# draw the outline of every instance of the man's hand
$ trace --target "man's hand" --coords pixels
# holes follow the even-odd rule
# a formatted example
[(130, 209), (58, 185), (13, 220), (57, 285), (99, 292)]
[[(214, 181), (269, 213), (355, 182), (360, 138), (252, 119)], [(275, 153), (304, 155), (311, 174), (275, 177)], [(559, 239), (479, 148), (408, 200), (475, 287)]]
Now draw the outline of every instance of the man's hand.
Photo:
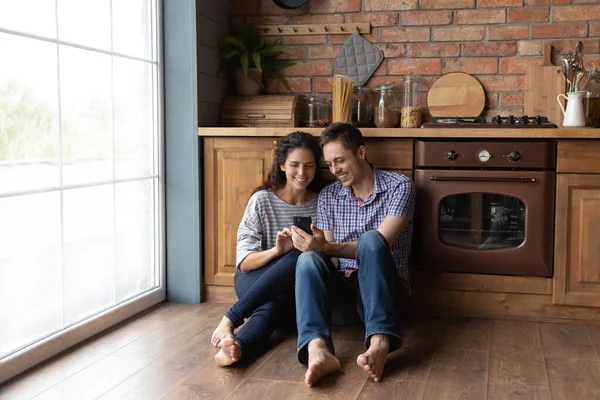
[(311, 224), (311, 228), (313, 235), (307, 233), (301, 229), (295, 226), (292, 226), (292, 238), (293, 246), (297, 249), (301, 251), (314, 251), (325, 252), (326, 247), (328, 243), (323, 231), (319, 229), (313, 224)]
[(275, 247), (277, 255), (283, 255), (285, 254), (294, 248), (291, 233), (286, 227), (283, 231), (279, 231), (277, 234)]

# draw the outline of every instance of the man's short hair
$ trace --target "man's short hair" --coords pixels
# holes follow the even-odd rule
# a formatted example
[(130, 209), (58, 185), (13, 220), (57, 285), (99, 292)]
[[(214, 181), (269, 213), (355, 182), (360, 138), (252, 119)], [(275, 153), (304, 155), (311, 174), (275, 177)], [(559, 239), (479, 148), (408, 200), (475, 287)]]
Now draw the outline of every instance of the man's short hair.
[(354, 153), (357, 153), (359, 148), (365, 144), (364, 139), (360, 130), (352, 125), (347, 123), (342, 123), (338, 122), (331, 125), (323, 131), (320, 137), (320, 143), (321, 147), (333, 141), (339, 141), (343, 144), (345, 148), (350, 150)]

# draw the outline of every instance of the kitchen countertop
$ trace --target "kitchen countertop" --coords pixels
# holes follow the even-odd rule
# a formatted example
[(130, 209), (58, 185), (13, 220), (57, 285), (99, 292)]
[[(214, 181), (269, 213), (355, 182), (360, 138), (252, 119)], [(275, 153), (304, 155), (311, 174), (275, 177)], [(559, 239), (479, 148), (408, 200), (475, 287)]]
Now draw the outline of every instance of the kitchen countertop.
[[(395, 138), (492, 138), (503, 139), (507, 138), (518, 139), (600, 139), (600, 128), (591, 128), (585, 127), (583, 128), (361, 128), (364, 137)], [(323, 128), (246, 128), (224, 127), (200, 127), (197, 134), (202, 137), (282, 137), (292, 132), (300, 130), (317, 136), (321, 134)]]

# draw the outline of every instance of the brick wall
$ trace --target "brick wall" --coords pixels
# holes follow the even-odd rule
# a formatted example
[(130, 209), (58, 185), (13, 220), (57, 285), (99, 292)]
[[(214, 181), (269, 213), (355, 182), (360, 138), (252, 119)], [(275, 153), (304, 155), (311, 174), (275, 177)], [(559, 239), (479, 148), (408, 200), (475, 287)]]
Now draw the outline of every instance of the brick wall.
[[(577, 40), (584, 42), (584, 61), (600, 67), (600, 0), (314, 0), (302, 10), (288, 11), (276, 7), (271, 0), (232, 0), (231, 23), (247, 20), (259, 24), (310, 24), (354, 22), (371, 22), (372, 32), (362, 36), (384, 51), (385, 59), (367, 84), (373, 86), (385, 81), (401, 79), (403, 75), (413, 72), (423, 76), (423, 91), (427, 89), (441, 74), (458, 71), (473, 74), (483, 85), (487, 95), (486, 115), (522, 114), (526, 66), (542, 64), (543, 60), (542, 52), (544, 43), (550, 42), (553, 46), (553, 61), (556, 66), (564, 54), (574, 51)], [(331, 92), (332, 61), (347, 35), (315, 35), (311, 36), (282, 36), (274, 39), (293, 46), (288, 55), (298, 63), (284, 71), (295, 93)], [(276, 82), (269, 82), (267, 89), (269, 93), (285, 93), (285, 89)]]

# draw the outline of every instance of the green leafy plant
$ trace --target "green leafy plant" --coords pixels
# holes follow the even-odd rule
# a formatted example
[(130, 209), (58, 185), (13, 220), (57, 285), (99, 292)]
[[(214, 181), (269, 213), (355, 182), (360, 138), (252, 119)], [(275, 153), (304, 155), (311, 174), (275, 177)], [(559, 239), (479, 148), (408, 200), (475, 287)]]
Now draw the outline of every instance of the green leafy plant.
[(218, 45), (219, 57), (223, 60), (220, 69), (227, 65), (235, 67), (241, 67), (244, 76), (249, 76), (264, 88), (264, 85), (252, 74), (248, 73), (250, 68), (255, 68), (266, 77), (272, 77), (277, 79), (291, 92), (291, 88), (287, 79), (281, 72), (281, 70), (295, 64), (294, 61), (277, 58), (287, 50), (289, 46), (277, 44), (271, 44), (261, 41), (258, 29), (253, 24), (244, 24), (232, 28), (232, 35), (225, 36), (219, 41)]

